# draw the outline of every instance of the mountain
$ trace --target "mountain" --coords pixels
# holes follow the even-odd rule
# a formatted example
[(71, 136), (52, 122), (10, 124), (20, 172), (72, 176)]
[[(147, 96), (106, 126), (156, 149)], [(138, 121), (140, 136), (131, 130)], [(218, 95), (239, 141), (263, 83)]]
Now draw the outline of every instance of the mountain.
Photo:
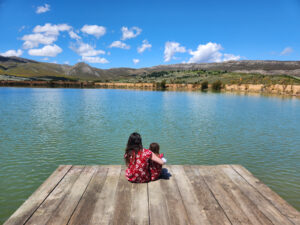
[(83, 62), (78, 63), (73, 66), (62, 64), (40, 62), (18, 57), (6, 57), (0, 56), (0, 75), (23, 77), (34, 79), (50, 78), (61, 79), (99, 80), (113, 80), (145, 74), (149, 74), (153, 72), (162, 71), (189, 70), (204, 70), (223, 71), (243, 73), (253, 73), (269, 75), (283, 75), (283, 74), (295, 76), (300, 76), (300, 61), (276, 61), (254, 60), (232, 61), (217, 63), (204, 63), (161, 65), (152, 67), (136, 69), (123, 67), (121, 68), (103, 69), (95, 68)]

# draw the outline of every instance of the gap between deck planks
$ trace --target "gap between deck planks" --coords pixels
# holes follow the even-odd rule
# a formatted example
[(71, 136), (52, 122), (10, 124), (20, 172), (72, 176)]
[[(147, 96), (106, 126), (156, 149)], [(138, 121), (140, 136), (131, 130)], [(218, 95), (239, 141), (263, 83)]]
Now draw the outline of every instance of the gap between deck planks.
[(224, 224), (266, 224), (291, 225), (300, 224), (300, 213), (243, 167), (239, 165), (191, 166), (168, 165), (164, 167), (170, 175), (169, 179), (161, 179), (157, 181), (141, 184), (136, 184), (128, 182), (125, 177), (125, 166), (116, 165), (106, 166), (83, 166), (61, 165), (53, 173), (23, 204), (4, 224), (6, 225), (17, 224), (99, 224), (209, 224), (217, 225)]

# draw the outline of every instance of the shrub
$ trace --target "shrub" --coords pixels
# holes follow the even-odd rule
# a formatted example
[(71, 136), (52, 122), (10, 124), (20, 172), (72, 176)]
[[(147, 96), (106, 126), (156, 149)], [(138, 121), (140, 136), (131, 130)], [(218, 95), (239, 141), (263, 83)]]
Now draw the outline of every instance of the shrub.
[(166, 89), (166, 80), (162, 80), (162, 81), (157, 83), (157, 87), (161, 89)]
[(215, 91), (220, 91), (222, 87), (222, 82), (219, 80), (218, 80), (212, 83), (212, 90)]
[(203, 81), (201, 84), (201, 89), (202, 91), (206, 89), (208, 89), (208, 81)]

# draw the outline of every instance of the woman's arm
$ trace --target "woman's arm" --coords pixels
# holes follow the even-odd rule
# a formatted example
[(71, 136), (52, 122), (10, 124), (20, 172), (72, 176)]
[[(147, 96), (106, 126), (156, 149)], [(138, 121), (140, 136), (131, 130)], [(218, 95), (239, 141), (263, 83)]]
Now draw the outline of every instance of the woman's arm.
[(164, 163), (164, 161), (157, 156), (155, 155), (157, 154), (152, 153), (151, 158), (151, 160), (161, 165), (165, 164)]

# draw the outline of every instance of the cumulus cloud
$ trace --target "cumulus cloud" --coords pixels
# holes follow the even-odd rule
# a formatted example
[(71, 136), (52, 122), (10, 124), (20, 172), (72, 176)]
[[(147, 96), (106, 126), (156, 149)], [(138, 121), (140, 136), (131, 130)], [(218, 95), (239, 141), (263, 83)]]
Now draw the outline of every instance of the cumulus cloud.
[(238, 55), (228, 54), (224, 54), (223, 57), (223, 61), (233, 61), (231, 60), (235, 61), (239, 60), (242, 58)]
[(72, 30), (71, 30), (67, 33), (69, 33), (70, 38), (74, 39), (79, 40), (82, 38)]
[(20, 49), (16, 50), (18, 51), (14, 50), (9, 50), (3, 53), (0, 53), (0, 55), (7, 57), (16, 56), (18, 57), (22, 55), (23, 53), (24, 52)]
[(40, 45), (38, 44), (43, 44), (47, 45), (51, 44), (55, 41), (57, 40), (57, 36), (49, 36), (39, 33), (34, 34), (24, 35), (21, 39), (26, 42), (23, 43), (23, 48), (27, 49), (37, 47)]
[(108, 63), (110, 62), (106, 59), (101, 57), (96, 57), (84, 56), (83, 55), (82, 60), (90, 63), (99, 63), (103, 64)]
[(233, 60), (238, 60), (242, 57), (231, 54), (224, 54), (219, 51), (223, 50), (223, 49), (221, 45), (216, 43), (208, 42), (207, 44), (199, 45), (195, 51), (189, 50), (189, 54), (193, 56), (189, 59), (188, 63), (192, 63), (209, 62), (219, 62)]
[(58, 36), (60, 31), (68, 31), (72, 29), (72, 27), (66, 24), (55, 24), (47, 23), (43, 26), (37, 25), (33, 30), (34, 33), (44, 33), (46, 35), (51, 35)]
[(109, 47), (112, 48), (117, 48), (126, 49), (126, 50), (130, 49), (130, 46), (123, 42), (119, 41), (114, 41), (114, 43), (113, 41)]
[(166, 62), (170, 61), (170, 60), (175, 58), (174, 56), (176, 52), (181, 53), (187, 52), (186, 51), (185, 47), (179, 45), (181, 44), (177, 42), (169, 42), (169, 41), (165, 43), (164, 57), (164, 61)]
[(150, 49), (152, 46), (147, 40), (143, 40), (143, 44), (137, 48), (138, 53), (143, 53), (146, 49)]
[(47, 45), (42, 48), (38, 49), (30, 49), (28, 52), (29, 55), (36, 56), (52, 57), (56, 57), (56, 55), (62, 52), (62, 50), (59, 46), (55, 45)]
[(293, 49), (291, 47), (287, 47), (285, 48), (284, 48), (282, 52), (281, 51), (280, 55), (287, 55), (293, 52)]
[(133, 59), (133, 63), (136, 64), (140, 62), (140, 60), (138, 59)]
[(88, 35), (93, 35), (98, 38), (102, 36), (106, 33), (106, 28), (102, 26), (94, 25), (84, 25), (81, 29), (82, 32), (85, 33), (90, 34)]
[(197, 50), (194, 51), (190, 50), (189, 52), (192, 56), (189, 60), (188, 62), (190, 63), (209, 62), (221, 62), (222, 60), (222, 53), (220, 53), (220, 50), (222, 50), (222, 46), (219, 44), (210, 42), (204, 45), (199, 44)]
[(121, 40), (124, 40), (133, 38), (139, 35), (142, 31), (143, 30), (138, 27), (135, 27), (135, 26), (129, 29), (127, 28), (129, 27), (124, 27), (124, 25), (121, 29), (122, 33), (122, 37)]
[(40, 45), (38, 44), (50, 45), (58, 39), (59, 33), (63, 31), (67, 31), (71, 32), (72, 31), (72, 27), (66, 24), (61, 24), (55, 25), (57, 24), (52, 25), (51, 23), (47, 23), (43, 26), (37, 25), (33, 30), (34, 34), (25, 35), (20, 39), (24, 41), (23, 46), (23, 48), (27, 49), (37, 47)]
[(105, 54), (105, 51), (101, 50), (96, 50), (95, 47), (92, 46), (86, 43), (80, 42), (76, 45), (69, 47), (79, 55), (83, 57), (83, 56), (87, 57), (96, 56), (100, 54)]
[(48, 11), (50, 11), (50, 5), (46, 4), (43, 6), (38, 6), (36, 10), (36, 13), (39, 14), (44, 13)]

